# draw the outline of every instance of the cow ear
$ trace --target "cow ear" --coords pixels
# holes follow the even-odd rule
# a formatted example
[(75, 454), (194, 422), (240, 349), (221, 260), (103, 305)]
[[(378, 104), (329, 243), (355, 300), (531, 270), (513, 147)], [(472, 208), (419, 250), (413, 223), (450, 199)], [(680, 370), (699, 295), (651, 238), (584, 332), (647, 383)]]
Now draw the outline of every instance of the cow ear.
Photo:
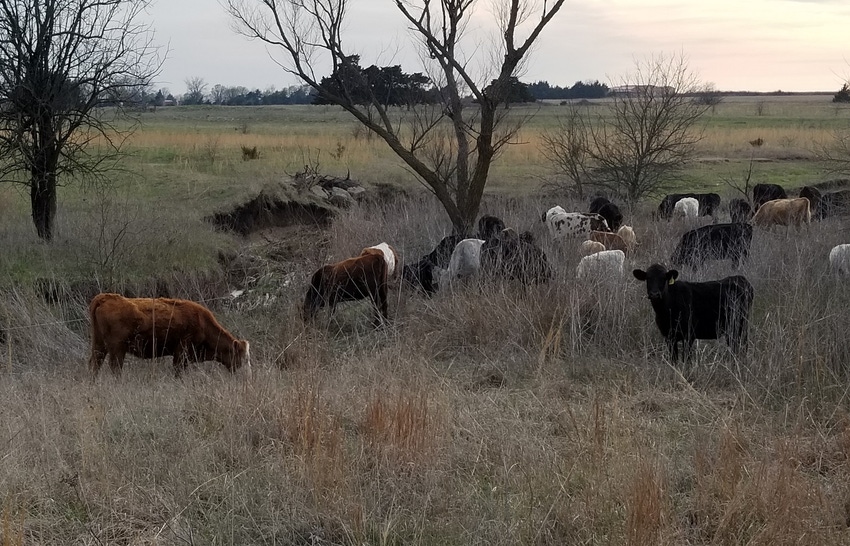
[(678, 277), (679, 273), (677, 270), (669, 270), (666, 274), (665, 276), (668, 281), (668, 284), (673, 285), (675, 281)]
[(641, 281), (645, 281), (647, 277), (646, 272), (640, 269), (633, 269), (633, 274), (635, 278)]

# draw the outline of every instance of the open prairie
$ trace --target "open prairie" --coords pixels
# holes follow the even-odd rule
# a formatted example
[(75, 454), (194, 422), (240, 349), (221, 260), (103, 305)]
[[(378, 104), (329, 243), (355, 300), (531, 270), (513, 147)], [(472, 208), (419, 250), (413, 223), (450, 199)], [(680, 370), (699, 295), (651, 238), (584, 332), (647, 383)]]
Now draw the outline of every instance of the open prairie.
[[(560, 105), (513, 107), (516, 116), (535, 114), (495, 166), (482, 211), (536, 236), (555, 271), (551, 282), (533, 287), (494, 278), (459, 284), (428, 298), (398, 284), (390, 287), (390, 324), (374, 330), (368, 303), (343, 303), (331, 319), (323, 309), (316, 324), (306, 328), (299, 314), (310, 275), (318, 268), (386, 240), (410, 263), (430, 251), (451, 228), (440, 208), (378, 139), (366, 135), (346, 114), (329, 107), (164, 108), (146, 113), (111, 184), (61, 187), (56, 241), (40, 244), (29, 220), (28, 193), (8, 185), (0, 192), (0, 544), (848, 544), (850, 528), (850, 285), (829, 272), (827, 255), (835, 244), (850, 242), (846, 218), (831, 218), (802, 229), (755, 229), (750, 257), (738, 271), (726, 260), (682, 271), (682, 279), (699, 281), (743, 273), (756, 288), (746, 356), (736, 358), (722, 341), (700, 341), (690, 364), (671, 364), (644, 288), (629, 272), (656, 262), (666, 263), (687, 225), (651, 219), (657, 200), (623, 211), (640, 242), (623, 279), (576, 280), (580, 241), (552, 242), (539, 216), (555, 203), (573, 211), (587, 208), (548, 189), (553, 173), (539, 149), (541, 132), (554, 126)], [(674, 188), (718, 191), (725, 202), (735, 194), (722, 181), (743, 179), (753, 159), (753, 180), (792, 188), (836, 178), (812, 151), (850, 123), (850, 109), (831, 104), (828, 94), (803, 97), (728, 97), (707, 115), (698, 157)], [(99, 290), (143, 296), (168, 295), (202, 301), (236, 337), (250, 339), (253, 373), (232, 375), (215, 362), (200, 363), (176, 380), (169, 359), (128, 359), (120, 378), (103, 371), (94, 383), (88, 373), (88, 299)], [(286, 182), (306, 165), (363, 182), (372, 197), (323, 224), (302, 221), (256, 230), (244, 236), (216, 230), (204, 218), (265, 194), (305, 200)], [(257, 147), (259, 159), (242, 161), (242, 147)]]

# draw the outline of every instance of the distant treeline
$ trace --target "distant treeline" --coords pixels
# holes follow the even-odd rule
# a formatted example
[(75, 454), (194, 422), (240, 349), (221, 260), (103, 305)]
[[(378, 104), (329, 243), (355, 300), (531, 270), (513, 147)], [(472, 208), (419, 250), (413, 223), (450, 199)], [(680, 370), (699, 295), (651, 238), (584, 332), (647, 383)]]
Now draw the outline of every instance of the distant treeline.
[[(279, 90), (250, 90), (243, 86), (227, 87), (216, 84), (209, 93), (201, 97), (187, 93), (181, 97), (180, 104), (212, 104), (233, 106), (282, 105), (291, 104), (323, 104), (328, 102), (307, 85), (289, 87)], [(513, 81), (512, 102), (533, 102), (537, 100), (559, 100), (604, 98), (610, 90), (607, 85), (598, 81), (588, 82), (579, 81), (569, 87), (562, 87), (543, 81), (528, 83)], [(414, 78), (420, 74), (409, 75), (402, 74), (394, 78), (374, 78), (381, 84), (376, 86), (380, 92), (377, 96), (392, 96), (403, 97), (409, 100), (412, 94), (416, 97), (415, 101), (429, 102), (425, 99), (435, 100), (436, 90), (429, 91), (423, 80)], [(388, 82), (400, 82), (395, 90)], [(159, 96), (159, 103), (165, 97)]]
[(604, 98), (609, 93), (609, 87), (605, 84), (598, 81), (584, 82), (578, 81), (570, 87), (551, 86), (547, 81), (539, 81), (534, 83), (526, 84), (532, 97), (537, 100), (554, 100), (583, 99)]
[[(440, 90), (432, 86), (429, 78), (420, 73), (408, 74), (403, 72), (400, 66), (384, 67), (371, 66), (363, 69), (358, 65), (359, 57), (351, 57), (345, 73), (322, 79), (321, 85), (333, 93), (344, 93), (353, 97), (356, 103), (365, 103), (375, 98), (390, 106), (409, 106), (414, 104), (435, 103), (440, 101)], [(179, 97), (173, 97), (165, 88), (154, 95), (145, 95), (142, 100), (148, 104), (159, 106), (180, 104), (185, 105), (207, 104), (233, 106), (283, 105), (294, 104), (327, 104), (332, 102), (308, 85), (292, 86), (278, 90), (271, 88), (264, 91), (238, 86), (229, 87), (217, 84), (206, 93), (206, 86), (201, 79), (194, 79), (192, 90)], [(612, 91), (607, 85), (598, 81), (578, 81), (568, 87), (553, 85), (546, 81), (527, 83), (511, 78), (510, 103), (525, 103), (545, 100), (599, 99), (609, 95)], [(828, 92), (799, 93), (780, 91), (764, 92), (711, 90), (691, 94), (702, 98), (708, 92), (715, 100), (727, 96), (779, 96), (809, 94), (832, 94)]]

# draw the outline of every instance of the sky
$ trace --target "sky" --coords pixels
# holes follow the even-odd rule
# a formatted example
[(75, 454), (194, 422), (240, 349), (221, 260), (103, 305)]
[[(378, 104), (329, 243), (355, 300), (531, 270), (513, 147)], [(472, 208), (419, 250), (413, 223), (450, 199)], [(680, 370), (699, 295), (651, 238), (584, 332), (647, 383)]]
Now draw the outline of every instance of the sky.
[[(523, 82), (547, 81), (552, 85), (569, 86), (578, 81), (599, 80), (610, 85), (622, 83), (622, 78), (634, 70), (635, 62), (653, 55), (685, 55), (689, 67), (700, 80), (724, 91), (835, 91), (850, 77), (850, 3), (846, 0), (588, 0), (582, 2), (568, 1), (543, 31), (520, 78)], [(300, 83), (269, 57), (277, 51), (234, 32), (230, 17), (216, 0), (155, 0), (145, 14), (155, 33), (155, 41), (169, 50), (155, 88), (167, 87), (175, 95), (186, 91), (185, 79), (200, 77), (210, 86), (217, 84), (255, 89), (282, 88)], [(344, 29), (344, 43), (361, 57), (361, 66), (400, 64), (406, 73), (423, 70), (415, 42), (391, 0), (348, 0), (350, 18)], [(479, 56), (486, 50), (487, 36), (492, 34), (492, 0), (481, 0), (469, 25), (470, 39), (467, 50)]]

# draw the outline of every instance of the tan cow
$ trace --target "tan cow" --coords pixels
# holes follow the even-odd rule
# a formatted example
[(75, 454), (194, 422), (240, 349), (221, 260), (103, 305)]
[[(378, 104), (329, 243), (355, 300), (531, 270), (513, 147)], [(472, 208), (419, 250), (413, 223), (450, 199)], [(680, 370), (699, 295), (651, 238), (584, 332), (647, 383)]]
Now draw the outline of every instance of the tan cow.
[(249, 341), (238, 340), (220, 325), (208, 309), (193, 301), (165, 298), (128, 298), (112, 293), (101, 293), (93, 298), (89, 306), (91, 321), (91, 351), (89, 366), (94, 379), (97, 375), (104, 359), (108, 355), (112, 373), (120, 373), (126, 353), (142, 358), (172, 356), (175, 372), (178, 376), (186, 367), (190, 359), (198, 362), (213, 360), (220, 362), (232, 372), (244, 365), (250, 374), (250, 362)]
[(753, 225), (765, 228), (775, 225), (794, 226), (798, 228), (804, 224), (808, 225), (811, 221), (811, 213), (809, 200), (805, 198), (792, 198), (788, 199), (776, 199), (765, 202), (758, 209), (751, 221)]
[(589, 240), (585, 240), (581, 245), (581, 255), (586, 256), (600, 252), (605, 251), (606, 249), (605, 245), (597, 241)]
[(632, 253), (636, 245), (636, 240), (634, 232), (630, 226), (621, 226), (617, 233), (606, 232), (602, 231), (592, 231), (589, 236), (589, 240), (595, 241), (603, 244), (607, 250), (620, 250), (626, 253)]

